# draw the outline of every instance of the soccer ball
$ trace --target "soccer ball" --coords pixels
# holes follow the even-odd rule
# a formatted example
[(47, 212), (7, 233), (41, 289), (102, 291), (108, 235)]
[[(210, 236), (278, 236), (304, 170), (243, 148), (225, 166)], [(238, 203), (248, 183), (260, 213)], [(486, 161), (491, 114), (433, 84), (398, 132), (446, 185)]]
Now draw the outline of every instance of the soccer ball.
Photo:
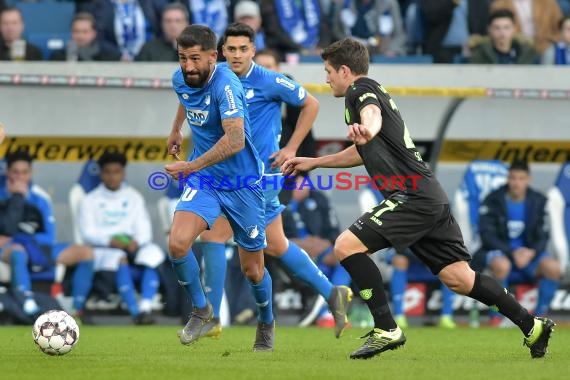
[(51, 310), (44, 313), (38, 317), (34, 324), (32, 333), (35, 344), (46, 354), (54, 356), (59, 355), (63, 355), (69, 352), (77, 343), (79, 339), (79, 328), (75, 320), (68, 314), (64, 311), (58, 310)]

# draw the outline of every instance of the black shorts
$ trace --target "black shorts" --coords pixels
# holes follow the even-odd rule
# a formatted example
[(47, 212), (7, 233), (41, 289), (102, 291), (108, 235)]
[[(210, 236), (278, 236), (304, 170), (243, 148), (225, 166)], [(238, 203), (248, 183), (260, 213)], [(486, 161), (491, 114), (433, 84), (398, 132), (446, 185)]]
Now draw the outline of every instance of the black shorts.
[(408, 247), (424, 263), (428, 266), (433, 274), (437, 274), (447, 265), (460, 261), (470, 261), (471, 257), (466, 249), (460, 229), (451, 212), (449, 204), (431, 205), (415, 205), (404, 196), (396, 196), (385, 200), (368, 212), (359, 217), (348, 229), (356, 235), (372, 253), (388, 247), (393, 247), (399, 252), (404, 252)]

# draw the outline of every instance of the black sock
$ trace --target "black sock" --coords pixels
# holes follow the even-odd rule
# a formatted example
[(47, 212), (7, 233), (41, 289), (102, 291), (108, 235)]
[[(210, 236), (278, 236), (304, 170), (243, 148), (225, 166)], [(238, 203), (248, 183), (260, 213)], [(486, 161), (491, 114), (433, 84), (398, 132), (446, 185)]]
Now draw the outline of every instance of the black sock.
[(524, 308), (517, 302), (513, 295), (509, 294), (496, 280), (484, 274), (476, 273), (474, 285), (472, 290), (468, 296), (477, 300), (485, 304), (490, 307), (496, 307), (500, 313), (509, 319), (519, 327), (525, 336), (529, 335), (534, 325), (534, 317)]
[(360, 295), (367, 305), (374, 319), (375, 327), (388, 331), (397, 327), (397, 326), (391, 314), (381, 275), (379, 270), (376, 265), (367, 254), (361, 253), (357, 253), (348, 257), (341, 261), (342, 266), (346, 269), (360, 291)]

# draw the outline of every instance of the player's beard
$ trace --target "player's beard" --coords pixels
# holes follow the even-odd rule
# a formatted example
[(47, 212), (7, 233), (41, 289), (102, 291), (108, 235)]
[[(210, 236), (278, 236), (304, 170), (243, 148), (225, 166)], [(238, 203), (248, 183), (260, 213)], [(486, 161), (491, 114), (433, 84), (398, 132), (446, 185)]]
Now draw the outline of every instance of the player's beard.
[(211, 68), (207, 69), (209, 70), (203, 71), (198, 73), (198, 76), (193, 75), (195, 76), (188, 77), (187, 72), (183, 70), (184, 78), (185, 83), (190, 87), (196, 88), (200, 88), (203, 87), (209, 77)]

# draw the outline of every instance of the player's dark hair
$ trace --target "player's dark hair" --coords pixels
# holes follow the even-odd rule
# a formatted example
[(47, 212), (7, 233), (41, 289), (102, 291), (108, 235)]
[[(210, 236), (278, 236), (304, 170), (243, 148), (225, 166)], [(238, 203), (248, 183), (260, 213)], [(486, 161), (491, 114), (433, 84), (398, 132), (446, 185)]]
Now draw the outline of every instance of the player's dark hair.
[(203, 51), (216, 50), (217, 41), (215, 33), (207, 26), (193, 24), (186, 27), (182, 32), (177, 38), (176, 41), (178, 46), (185, 49), (190, 48), (196, 46), (200, 46)]
[(100, 169), (103, 169), (105, 165), (112, 163), (117, 163), (124, 167), (125, 167), (127, 163), (127, 159), (124, 153), (115, 152), (111, 152), (105, 151), (99, 158), (97, 161), (98, 166), (99, 165)]
[(256, 52), (256, 57), (263, 55), (269, 56), (273, 58), (278, 65), (280, 61), (280, 57), (279, 55), (276, 51), (271, 49), (265, 48), (266, 49), (262, 49)]
[(226, 43), (228, 37), (246, 37), (253, 43), (255, 40), (255, 31), (249, 26), (243, 23), (239, 23), (235, 22), (237, 23), (233, 23), (227, 27), (223, 35), (223, 43)]
[(343, 65), (348, 66), (354, 75), (367, 75), (369, 67), (369, 54), (367, 49), (363, 44), (356, 40), (351, 38), (345, 38), (331, 44), (324, 49), (321, 55), (322, 59), (327, 61), (336, 71)]
[(24, 161), (29, 163), (30, 165), (33, 161), (33, 158), (27, 150), (21, 149), (16, 150), (11, 152), (8, 152), (5, 156), (6, 167), (9, 168), (16, 162), (19, 161)]
[(516, 170), (520, 170), (530, 173), (530, 168), (529, 170), (528, 162), (525, 160), (521, 160), (517, 159), (512, 162), (509, 168), (509, 171)]
[(495, 19), (504, 18), (509, 18), (514, 24), (515, 20), (514, 14), (509, 10), (507, 9), (497, 9), (489, 15), (489, 19), (488, 24), (490, 26)]

